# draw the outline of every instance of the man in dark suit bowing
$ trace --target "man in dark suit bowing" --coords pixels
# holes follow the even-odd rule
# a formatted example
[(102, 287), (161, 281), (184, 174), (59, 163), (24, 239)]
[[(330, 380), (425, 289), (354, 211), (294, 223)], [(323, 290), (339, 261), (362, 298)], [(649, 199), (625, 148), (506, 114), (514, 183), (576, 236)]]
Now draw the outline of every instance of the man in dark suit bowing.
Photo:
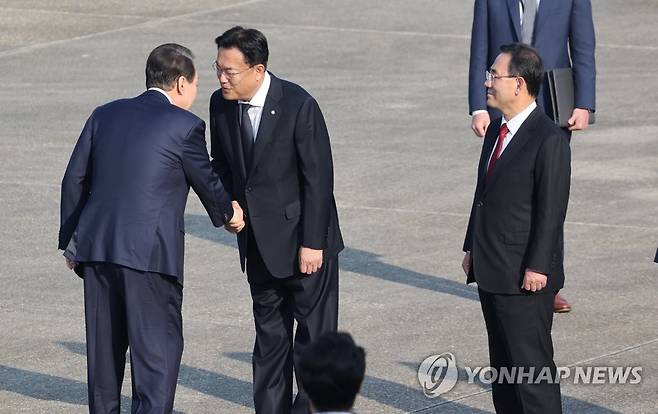
[[(596, 78), (595, 55), (595, 34), (590, 0), (475, 0), (470, 51), (469, 74), (469, 111), (472, 116), (471, 128), (477, 136), (483, 137), (491, 119), (501, 116), (498, 110), (487, 105), (487, 99), (484, 74), (497, 56), (502, 45), (518, 42), (522, 42), (535, 47), (543, 61), (545, 70), (572, 67), (574, 76), (574, 109), (569, 120), (569, 127), (564, 130), (570, 135), (572, 131), (583, 130), (588, 127), (590, 115), (595, 109), (595, 86)], [(549, 89), (544, 80), (537, 97), (538, 106), (548, 113), (552, 112)], [(554, 300), (554, 311), (559, 313), (571, 311), (571, 304), (559, 293)], [(562, 235), (560, 244), (562, 255), (565, 249)]]
[(218, 175), (213, 172), (206, 147), (204, 122), (188, 110), (196, 97), (198, 77), (190, 50), (177, 44), (165, 44), (153, 49), (146, 62), (146, 92), (134, 98), (115, 101), (96, 108), (87, 121), (74, 149), (62, 182), (61, 218), (59, 248), (64, 250), (68, 266), (84, 279), (85, 312), (88, 367), (88, 392), (90, 413), (118, 413), (127, 347), (130, 347), (132, 382), (132, 413), (166, 414), (172, 412), (177, 379), (183, 347), (181, 307), (182, 302), (184, 239), (184, 212), (190, 186), (195, 190), (215, 226), (226, 225), (238, 233), (244, 225), (242, 211), (223, 187)]
[[(496, 413), (561, 413), (560, 385), (555, 383), (556, 367), (553, 360), (553, 347), (551, 335), (554, 296), (564, 283), (563, 265), (558, 243), (567, 208), (570, 184), (570, 149), (564, 133), (537, 106), (535, 101), (544, 73), (541, 59), (534, 49), (524, 44), (505, 45), (486, 74), (487, 104), (504, 114), (493, 121), (485, 136), (479, 164), (477, 184), (463, 249), (466, 253), (462, 264), (468, 281), (477, 283), (488, 335), (491, 366), (499, 372), (503, 369), (517, 373), (511, 381), (495, 381), (491, 386)], [(550, 374), (551, 380), (539, 380), (541, 371)], [(517, 375), (520, 371), (533, 372), (530, 378)]]
[[(338, 253), (344, 248), (333, 193), (333, 167), (329, 137), (323, 116), (315, 99), (299, 86), (278, 78), (267, 71), (268, 49), (267, 40), (261, 32), (236, 26), (216, 38), (218, 53), (214, 65), (221, 88), (212, 95), (210, 104), (211, 153), (217, 172), (244, 210), (247, 223), (245, 231), (237, 235), (242, 268), (246, 270), (252, 298), (256, 335), (253, 357), (254, 400), (257, 413), (309, 412), (308, 399), (299, 393), (292, 405), (293, 375), (293, 347), (299, 350), (324, 332), (336, 330), (338, 310)], [(293, 322), (299, 323), (293, 337)]]

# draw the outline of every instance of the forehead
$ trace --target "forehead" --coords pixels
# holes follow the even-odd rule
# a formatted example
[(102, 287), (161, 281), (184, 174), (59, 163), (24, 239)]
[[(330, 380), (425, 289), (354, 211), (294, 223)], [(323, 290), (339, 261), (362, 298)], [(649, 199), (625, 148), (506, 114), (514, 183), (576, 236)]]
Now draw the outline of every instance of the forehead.
[(511, 57), (508, 53), (500, 53), (495, 60), (491, 67), (492, 72), (498, 73), (498, 74), (506, 72), (508, 70)]
[(220, 48), (218, 51), (217, 62), (225, 68), (238, 68), (243, 66), (246, 64), (244, 55), (239, 49), (235, 48)]

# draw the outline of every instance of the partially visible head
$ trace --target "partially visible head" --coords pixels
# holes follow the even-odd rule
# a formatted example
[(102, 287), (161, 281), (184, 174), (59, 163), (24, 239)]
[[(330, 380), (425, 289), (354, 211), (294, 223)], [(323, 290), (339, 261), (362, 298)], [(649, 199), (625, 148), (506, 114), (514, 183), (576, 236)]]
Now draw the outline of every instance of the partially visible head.
[(301, 386), (308, 396), (315, 411), (349, 411), (353, 406), (365, 375), (365, 352), (363, 348), (356, 345), (349, 333), (335, 332), (330, 332), (324, 334), (305, 348), (298, 356), (296, 374)]
[(527, 101), (531, 101), (537, 98), (544, 75), (542, 59), (534, 48), (521, 42), (502, 46), (500, 53), (489, 70), (493, 76), (484, 82), (487, 89), (487, 104), (504, 112), (506, 108), (516, 105), (525, 105)]
[(266, 71), (269, 53), (267, 40), (261, 32), (255, 29), (247, 29), (240, 26), (234, 26), (215, 39), (218, 50), (217, 58), (214, 64), (224, 98), (228, 100), (250, 100), (261, 85)]
[(162, 89), (168, 93), (175, 105), (187, 109), (191, 107), (197, 95), (198, 75), (195, 68), (193, 60), (194, 56), (188, 48), (174, 43), (168, 43), (156, 47), (150, 54), (147, 60), (146, 67), (146, 88), (154, 87)]

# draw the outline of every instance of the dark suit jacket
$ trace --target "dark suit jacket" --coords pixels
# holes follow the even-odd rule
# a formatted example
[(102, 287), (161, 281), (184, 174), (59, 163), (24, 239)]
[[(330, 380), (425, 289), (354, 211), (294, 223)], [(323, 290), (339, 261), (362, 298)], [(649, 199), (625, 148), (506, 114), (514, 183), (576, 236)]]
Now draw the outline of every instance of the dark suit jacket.
[(163, 94), (157, 91), (147, 91), (137, 97), (115, 101), (97, 108), (88, 119), (75, 147), (62, 182), (61, 207), (61, 225), (59, 233), (59, 249), (68, 249), (66, 256), (78, 262), (110, 262), (143, 271), (155, 272), (175, 276), (182, 285), (183, 279), (184, 232), (184, 211), (191, 184), (217, 227), (232, 218), (231, 198), (212, 169), (206, 147), (204, 122), (192, 113), (171, 104)]
[[(333, 165), (329, 137), (323, 116), (317, 102), (301, 87), (271, 75), (271, 81), (255, 142), (250, 171), (246, 171), (238, 123), (238, 102), (224, 99), (220, 89), (212, 95), (210, 103), (211, 154), (214, 167), (247, 214), (248, 220), (262, 258), (270, 273), (277, 278), (290, 277), (298, 272), (297, 254), (300, 246), (324, 250), (325, 260), (344, 249), (333, 192)], [(248, 238), (246, 230), (238, 234), (241, 264), (244, 272)]]
[[(573, 67), (575, 94), (575, 107), (595, 110), (595, 37), (590, 0), (541, 0), (534, 26), (534, 46), (542, 58), (546, 70)], [(487, 108), (486, 103), (485, 72), (492, 64), (499, 53), (502, 45), (519, 42), (521, 38), (519, 0), (475, 0), (474, 15), (472, 30), (469, 73), (469, 112)], [(536, 101), (540, 107), (550, 110), (550, 99), (547, 88), (543, 87)], [(496, 110), (491, 116), (496, 117), (500, 115)]]
[(562, 259), (558, 251), (559, 236), (566, 214), (570, 184), (570, 151), (568, 142), (563, 132), (537, 107), (521, 126), (500, 157), (487, 183), (484, 179), (489, 158), (495, 145), (500, 124), (500, 118), (493, 121), (485, 136), (479, 164), (477, 184), (463, 249), (471, 252), (471, 274), (466, 282), (477, 281), (478, 287), (490, 293), (507, 294), (520, 294), (522, 282), (526, 267), (548, 275), (547, 291), (555, 291), (563, 287), (564, 275)]

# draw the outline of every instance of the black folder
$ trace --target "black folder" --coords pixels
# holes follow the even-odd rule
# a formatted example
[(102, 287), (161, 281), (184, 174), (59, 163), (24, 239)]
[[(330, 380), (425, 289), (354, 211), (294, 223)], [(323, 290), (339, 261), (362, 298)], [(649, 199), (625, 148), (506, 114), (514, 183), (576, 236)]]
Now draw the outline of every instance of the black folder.
[[(574, 108), (574, 92), (573, 73), (571, 68), (560, 68), (547, 71), (547, 79), (550, 96), (552, 113), (552, 119), (561, 127), (569, 127), (568, 120), (571, 116)], [(589, 124), (593, 124), (595, 121), (594, 113), (590, 113)]]

